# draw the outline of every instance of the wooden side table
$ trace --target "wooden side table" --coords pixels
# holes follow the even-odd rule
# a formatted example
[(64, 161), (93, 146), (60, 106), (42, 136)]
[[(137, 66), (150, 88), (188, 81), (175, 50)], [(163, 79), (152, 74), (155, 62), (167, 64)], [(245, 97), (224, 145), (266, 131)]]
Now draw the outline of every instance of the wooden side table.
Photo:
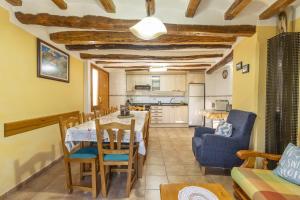
[(219, 199), (220, 200), (232, 200), (232, 198), (229, 193), (225, 190), (223, 186), (219, 184), (202, 184), (184, 183), (181, 183), (177, 184), (161, 184), (160, 187), (160, 192), (161, 200), (178, 200), (178, 195), (179, 191), (185, 187), (190, 186), (197, 186), (202, 187), (210, 191), (216, 195)]

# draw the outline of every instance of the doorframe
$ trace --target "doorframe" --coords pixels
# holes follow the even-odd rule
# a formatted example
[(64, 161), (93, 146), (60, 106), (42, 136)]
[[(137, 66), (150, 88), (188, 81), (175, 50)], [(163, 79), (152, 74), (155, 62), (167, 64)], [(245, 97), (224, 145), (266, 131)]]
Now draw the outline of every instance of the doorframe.
[[(101, 71), (107, 74), (108, 76), (108, 108), (110, 105), (109, 93), (110, 87), (110, 81), (109, 81), (110, 79), (109, 72), (108, 72), (96, 65), (92, 63), (91, 62), (90, 73), (90, 97), (91, 111), (94, 111), (92, 110), (93, 108), (93, 78), (92, 73), (94, 68), (95, 69), (99, 71)], [(100, 76), (98, 76), (98, 81), (100, 80)], [(98, 89), (98, 96), (99, 94), (99, 90), (100, 86)]]

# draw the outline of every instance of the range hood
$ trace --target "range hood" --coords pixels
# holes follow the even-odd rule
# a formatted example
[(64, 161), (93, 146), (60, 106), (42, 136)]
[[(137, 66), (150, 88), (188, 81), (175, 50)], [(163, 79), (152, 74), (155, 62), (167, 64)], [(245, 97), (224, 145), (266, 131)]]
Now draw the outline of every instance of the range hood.
[(151, 86), (149, 85), (135, 85), (135, 90), (146, 90), (150, 91), (151, 90)]

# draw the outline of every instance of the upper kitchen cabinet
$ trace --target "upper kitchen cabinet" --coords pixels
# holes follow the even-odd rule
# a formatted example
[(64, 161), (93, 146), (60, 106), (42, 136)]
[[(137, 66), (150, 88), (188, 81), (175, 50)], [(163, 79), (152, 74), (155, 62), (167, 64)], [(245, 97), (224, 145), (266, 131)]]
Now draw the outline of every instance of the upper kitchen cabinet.
[(186, 76), (184, 75), (162, 75), (160, 76), (161, 84), (161, 91), (170, 91), (185, 92), (186, 88)]
[(138, 85), (150, 85), (152, 84), (151, 80), (151, 76), (147, 75), (133, 75), (129, 74), (131, 75), (127, 75), (127, 91), (133, 91), (135, 90), (135, 86)]

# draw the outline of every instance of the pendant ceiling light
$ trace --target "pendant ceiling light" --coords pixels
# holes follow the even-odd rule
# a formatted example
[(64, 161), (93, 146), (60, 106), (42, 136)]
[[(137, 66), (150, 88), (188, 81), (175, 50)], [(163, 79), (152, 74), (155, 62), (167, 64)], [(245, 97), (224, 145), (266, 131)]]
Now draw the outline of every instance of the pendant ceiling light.
[(148, 1), (146, 0), (147, 8), (147, 13), (148, 17), (143, 18), (142, 20), (135, 25), (130, 28), (130, 31), (137, 37), (143, 40), (151, 40), (156, 38), (162, 35), (167, 33), (167, 30), (164, 24), (158, 18), (150, 16), (150, 5)]

